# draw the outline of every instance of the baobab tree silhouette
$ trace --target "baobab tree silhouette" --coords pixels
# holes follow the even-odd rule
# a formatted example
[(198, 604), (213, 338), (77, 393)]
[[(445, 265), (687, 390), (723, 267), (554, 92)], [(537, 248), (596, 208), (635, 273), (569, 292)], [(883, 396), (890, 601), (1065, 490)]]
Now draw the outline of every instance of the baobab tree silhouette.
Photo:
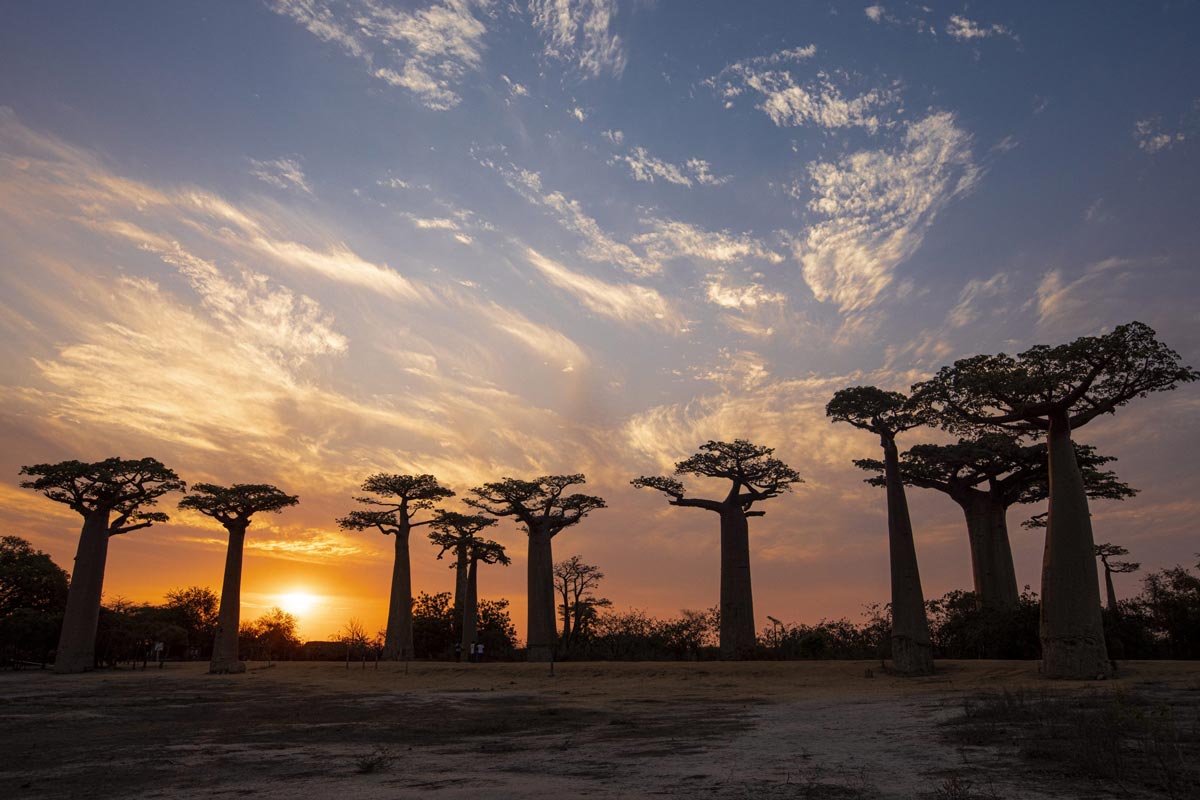
[[(1019, 594), (1007, 525), (1007, 511), (1012, 505), (1045, 501), (1049, 492), (1045, 444), (1026, 445), (1016, 436), (1006, 433), (984, 433), (972, 439), (960, 439), (956, 444), (944, 445), (923, 444), (914, 446), (900, 455), (899, 470), (902, 481), (907, 485), (943, 492), (961, 507), (966, 519), (974, 588), (982, 605), (992, 608), (1012, 608), (1018, 604)], [(1135, 495), (1137, 491), (1120, 481), (1112, 471), (1103, 471), (1098, 468), (1116, 458), (1097, 455), (1093, 447), (1076, 445), (1076, 454), (1089, 498), (1123, 499)], [(858, 467), (876, 474), (865, 482), (880, 487), (886, 486), (885, 464), (877, 459), (861, 459), (854, 462)]]
[(752, 657), (756, 641), (747, 518), (766, 514), (764, 510), (751, 510), (754, 504), (776, 497), (802, 481), (798, 473), (780, 460), (771, 456), (775, 449), (756, 445), (742, 438), (731, 443), (711, 440), (700, 446), (699, 452), (675, 464), (675, 474), (730, 480), (730, 489), (723, 499), (717, 500), (686, 497), (684, 485), (676, 478), (664, 476), (642, 476), (630, 482), (636, 488), (653, 488), (666, 495), (670, 505), (705, 509), (719, 514), (721, 539), (720, 621), (720, 654), (726, 660)]
[(835, 421), (842, 421), (877, 435), (884, 452), (884, 482), (886, 487), (891, 583), (892, 629), (891, 638), (893, 663), (898, 673), (906, 675), (927, 675), (933, 672), (932, 649), (910, 517), (900, 471), (896, 436), (905, 431), (928, 424), (928, 417), (903, 394), (868, 386), (838, 390), (827, 406), (825, 413)]
[(235, 484), (229, 487), (206, 483), (197, 483), (179, 503), (179, 508), (194, 510), (221, 523), (228, 533), (228, 546), (218, 616), (217, 627), (209, 670), (210, 674), (244, 673), (246, 665), (240, 660), (238, 641), (240, 626), (240, 590), (245, 534), (253, 515), (260, 513), (277, 513), (300, 502), (297, 496), (287, 494), (271, 484)]
[(481, 515), (470, 515), (439, 509), (431, 524), (430, 540), (441, 548), (438, 555), (439, 560), (447, 550), (455, 553), (456, 588), (453, 608), (460, 627), (460, 643), (462, 651), (466, 653), (477, 637), (478, 606), (478, 567), (479, 563), (510, 565), (511, 559), (507, 556), (504, 546), (492, 540), (482, 539), (477, 536), (480, 531), (496, 524), (497, 520)]
[(563, 654), (570, 654), (574, 645), (586, 634), (591, 622), (596, 618), (598, 608), (611, 607), (612, 601), (606, 598), (597, 598), (593, 593), (605, 576), (597, 566), (585, 563), (580, 555), (574, 555), (554, 565), (555, 588), (562, 602), (559, 607), (563, 620), (561, 645)]
[(378, 473), (368, 477), (362, 485), (362, 491), (375, 496), (361, 496), (354, 498), (361, 504), (377, 507), (372, 510), (355, 510), (336, 521), (343, 530), (359, 530), (376, 529), (385, 535), (394, 535), (394, 563), (383, 657), (392, 660), (412, 657), (413, 651), (412, 591), (409, 540), (413, 527), (429, 524), (432, 520), (416, 521), (413, 516), (415, 512), (432, 508), (438, 500), (454, 496), (454, 491), (440, 485), (435, 477), (429, 474), (416, 475)]
[(1072, 432), (1103, 414), (1110, 414), (1133, 399), (1199, 379), (1200, 373), (1181, 364), (1179, 355), (1160, 342), (1152, 328), (1137, 321), (1119, 326), (1106, 335), (1081, 337), (1070, 343), (1056, 346), (1037, 345), (1017, 355), (978, 355), (942, 368), (936, 376), (913, 387), (914, 396), (922, 406), (936, 412), (944, 428), (969, 435), (981, 429), (1006, 429), (1020, 433), (1042, 432), (1046, 434), (1050, 493), (1042, 577), (1041, 634), (1044, 674), (1050, 677), (1091, 678), (1111, 675), (1100, 611), (1092, 529), (1086, 491), (1072, 440)]
[(552, 539), (565, 528), (577, 524), (592, 511), (607, 507), (601, 497), (577, 493), (563, 496), (570, 486), (586, 483), (584, 474), (542, 476), (529, 480), (507, 478), (471, 489), (472, 498), (464, 500), (469, 505), (497, 517), (514, 517), (525, 529), (528, 536), (527, 584), (528, 597), (527, 658), (531, 661), (552, 661), (556, 636), (553, 573)]
[(186, 485), (175, 472), (153, 458), (127, 460), (114, 457), (98, 462), (65, 461), (53, 464), (38, 464), (22, 467), (19, 474), (33, 476), (33, 480), (20, 481), (20, 486), (39, 492), (51, 500), (65, 504), (84, 518), (80, 535), (54, 667), (57, 673), (75, 673), (93, 669), (95, 662), (95, 645), (109, 540), (115, 536), (146, 528), (169, 519), (165, 513), (143, 510), (155, 505), (163, 495), (184, 489)]
[(1141, 567), (1140, 562), (1112, 561), (1108, 559), (1128, 555), (1128, 551), (1125, 547), (1108, 543), (1103, 543), (1095, 546), (1095, 554), (1100, 560), (1105, 572), (1105, 579), (1107, 606), (1108, 610), (1114, 613), (1119, 613), (1119, 608), (1111, 575), (1137, 572)]

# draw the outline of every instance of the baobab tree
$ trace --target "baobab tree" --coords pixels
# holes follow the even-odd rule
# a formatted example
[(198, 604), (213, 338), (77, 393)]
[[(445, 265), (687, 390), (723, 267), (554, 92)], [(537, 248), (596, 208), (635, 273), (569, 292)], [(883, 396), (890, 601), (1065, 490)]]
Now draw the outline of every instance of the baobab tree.
[(791, 485), (803, 482), (798, 473), (773, 455), (774, 449), (754, 444), (744, 439), (736, 439), (733, 443), (711, 440), (700, 446), (700, 451), (675, 465), (675, 475), (687, 475), (728, 480), (731, 486), (723, 499), (707, 499), (687, 497), (685, 487), (677, 478), (665, 476), (641, 476), (631, 482), (634, 487), (655, 489), (666, 495), (670, 505), (703, 509), (717, 513), (720, 518), (721, 551), (720, 594), (720, 652), (723, 659), (742, 659), (752, 656), (756, 641), (748, 531), (748, 518), (765, 515), (765, 510), (752, 510), (753, 505), (775, 497), (791, 489)]
[(258, 513), (276, 513), (299, 503), (298, 497), (286, 494), (275, 486), (267, 484), (235, 484), (228, 487), (207, 483), (198, 483), (179, 503), (179, 508), (194, 510), (219, 522), (228, 532), (227, 553), (218, 613), (217, 626), (209, 670), (210, 674), (233, 674), (245, 672), (246, 667), (239, 657), (238, 639), (240, 627), (240, 591), (245, 534), (253, 516)]
[(383, 657), (389, 661), (413, 656), (413, 628), (411, 570), (409, 541), (412, 528), (431, 523), (432, 519), (414, 520), (415, 512), (431, 509), (439, 500), (454, 496), (454, 491), (440, 485), (435, 477), (429, 474), (414, 475), (378, 473), (368, 477), (362, 485), (362, 491), (374, 496), (356, 496), (355, 501), (375, 508), (371, 510), (354, 510), (337, 521), (340, 528), (347, 530), (377, 529), (381, 534), (394, 536), (394, 563)]
[(1141, 566), (1139, 562), (1109, 561), (1110, 558), (1128, 555), (1128, 551), (1125, 547), (1108, 543), (1103, 543), (1095, 546), (1095, 554), (1101, 561), (1105, 574), (1106, 596), (1108, 610), (1114, 613), (1119, 613), (1119, 608), (1111, 575), (1137, 572)]
[(839, 390), (827, 405), (826, 414), (835, 421), (842, 421), (877, 435), (884, 454), (884, 482), (886, 491), (891, 583), (892, 629), (891, 637), (893, 661), (896, 670), (903, 675), (927, 675), (933, 672), (932, 649), (910, 517), (900, 470), (896, 438), (902, 432), (928, 424), (928, 417), (903, 394), (866, 386)]
[(438, 558), (450, 550), (455, 553), (456, 588), (454, 600), (454, 617), (460, 624), (460, 643), (463, 652), (467, 652), (477, 638), (478, 606), (478, 567), (479, 563), (509, 565), (512, 561), (506, 554), (504, 546), (494, 541), (479, 538), (477, 534), (484, 529), (496, 524), (497, 520), (481, 515), (470, 515), (454, 512), (439, 510), (431, 525), (433, 529), (429, 534), (429, 539), (441, 548)]
[(574, 555), (569, 558), (559, 562), (554, 567), (555, 587), (562, 602), (559, 607), (563, 618), (563, 625), (561, 638), (563, 652), (570, 653), (574, 643), (586, 634), (589, 624), (596, 616), (596, 609), (611, 606), (613, 602), (606, 598), (596, 598), (593, 592), (605, 576), (596, 566), (585, 563), (579, 555)]
[[(1045, 444), (1025, 445), (1018, 437), (1005, 433), (985, 433), (972, 439), (960, 439), (956, 444), (944, 445), (923, 444), (914, 446), (899, 456), (900, 479), (907, 485), (936, 490), (945, 494), (961, 507), (966, 519), (974, 588), (982, 605), (993, 608), (1011, 608), (1017, 606), (1019, 595), (1007, 525), (1007, 511), (1012, 505), (1044, 501), (1049, 492)], [(1114, 473), (1099, 468), (1116, 458), (1098, 455), (1092, 447), (1076, 445), (1076, 456), (1082, 471), (1086, 490), (1091, 498), (1123, 499), (1135, 495), (1136, 491), (1118, 479)], [(875, 473), (867, 482), (880, 487), (886, 486), (885, 463), (876, 459), (861, 459), (854, 462), (859, 468)]]
[(33, 476), (32, 480), (21, 481), (20, 486), (39, 492), (53, 501), (63, 503), (82, 516), (84, 520), (76, 553), (54, 668), (58, 673), (76, 673), (93, 669), (95, 662), (95, 644), (109, 541), (111, 537), (146, 528), (169, 519), (164, 512), (148, 511), (164, 494), (185, 489), (185, 483), (174, 472), (152, 457), (135, 460), (110, 458), (103, 461), (90, 463), (75, 460), (22, 467), (19, 474)]
[(527, 580), (528, 603), (527, 658), (531, 661), (550, 661), (553, 657), (556, 636), (553, 573), (552, 539), (564, 529), (578, 523), (590, 512), (607, 506), (602, 498), (580, 493), (563, 495), (569, 487), (585, 483), (584, 474), (540, 476), (531, 480), (508, 478), (471, 489), (472, 498), (464, 500), (469, 505), (497, 517), (512, 517), (524, 527), (528, 537)]
[(1095, 602), (1099, 590), (1094, 560), (1094, 542), (1086, 492), (1071, 433), (1102, 414), (1110, 414), (1133, 399), (1196, 380), (1200, 373), (1182, 365), (1179, 355), (1158, 340), (1153, 328), (1133, 321), (1101, 336), (1087, 336), (1059, 346), (1037, 345), (1013, 357), (1005, 354), (973, 356), (943, 368), (936, 376), (913, 387), (915, 398), (938, 414), (945, 428), (969, 435), (980, 428), (1007, 429), (1019, 433), (1042, 432), (1046, 435), (1050, 493), (1042, 576), (1041, 635), (1044, 674), (1050, 677), (1093, 678), (1111, 675), (1112, 665), (1108, 659), (1099, 605)]

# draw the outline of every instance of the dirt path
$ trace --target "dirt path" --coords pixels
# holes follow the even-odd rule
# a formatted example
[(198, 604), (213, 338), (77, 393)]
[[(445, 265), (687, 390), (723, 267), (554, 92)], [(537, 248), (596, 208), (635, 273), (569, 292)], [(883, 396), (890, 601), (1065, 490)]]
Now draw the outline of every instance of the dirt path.
[[(346, 670), (336, 664), (292, 663), (235, 676), (206, 676), (201, 665), (170, 665), (167, 669), (56, 676), (38, 672), (0, 674), (0, 798), (114, 797), (409, 798), (523, 798), (533, 796), (616, 798), (663, 796), (710, 798), (930, 798), (952, 776), (968, 778), (978, 789), (967, 797), (1096, 797), (1096, 786), (1039, 786), (983, 748), (956, 747), (941, 734), (946, 721), (961, 714), (964, 699), (995, 688), (1073, 691), (1083, 685), (1039, 680), (1033, 662), (945, 662), (935, 677), (903, 680), (879, 674), (867, 678), (865, 662), (560, 664), (551, 678), (544, 665), (507, 664), (467, 665), (429, 664)], [(1200, 664), (1155, 662), (1128, 665), (1122, 679), (1093, 685), (1108, 689), (1150, 687), (1160, 694), (1200, 698)]]

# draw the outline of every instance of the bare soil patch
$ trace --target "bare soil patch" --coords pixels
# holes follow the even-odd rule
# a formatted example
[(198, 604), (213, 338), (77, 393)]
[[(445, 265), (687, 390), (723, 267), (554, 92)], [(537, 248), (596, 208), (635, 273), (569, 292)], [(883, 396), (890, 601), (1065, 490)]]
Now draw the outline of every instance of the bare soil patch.
[[(383, 664), (376, 670), (325, 663), (287, 663), (234, 676), (208, 676), (200, 664), (64, 676), (32, 671), (0, 675), (0, 798), (196, 797), (521, 798), (535, 795), (608, 798), (663, 796), (710, 798), (1019, 798), (1170, 797), (1175, 788), (1152, 780), (1110, 779), (1034, 742), (1059, 715), (1035, 703), (1042, 696), (1084, 708), (1118, 692), (1128, 707), (1173, 708), (1178, 721), (1200, 705), (1200, 663), (1130, 662), (1117, 680), (1095, 683), (1049, 682), (1038, 678), (1034, 662), (940, 662), (938, 675), (915, 679), (890, 677), (868, 662), (755, 662), (747, 663), (574, 663), (557, 665), (552, 678), (545, 664)], [(1028, 723), (1002, 717), (1004, 692), (1027, 699)]]

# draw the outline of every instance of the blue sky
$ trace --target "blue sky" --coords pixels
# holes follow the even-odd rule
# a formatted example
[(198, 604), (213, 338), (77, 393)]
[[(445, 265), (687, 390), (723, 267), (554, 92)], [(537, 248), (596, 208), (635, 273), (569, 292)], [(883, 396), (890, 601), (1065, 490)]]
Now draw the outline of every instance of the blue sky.
[[(31, 461), (154, 453), (190, 480), (271, 481), (302, 494), (302, 507), (264, 526), (247, 577), (248, 604), (300, 586), (328, 598), (310, 636), (352, 615), (382, 621), (388, 545), (335, 531), (355, 484), (370, 471), (432, 471), (460, 491), (497, 476), (582, 471), (612, 505), (555, 542), (562, 558), (576, 551), (605, 568), (613, 600), (662, 613), (716, 602), (714, 522), (627, 487), (629, 477), (663, 471), (708, 438), (748, 437), (776, 448), (808, 481), (752, 530), (758, 612), (792, 620), (847, 614), (886, 595), (881, 496), (861, 484), (849, 459), (874, 455), (871, 437), (827, 424), (822, 407), (835, 389), (865, 381), (899, 389), (960, 356), (1063, 341), (1140, 318), (1195, 365), (1200, 348), (1197, 280), (1200, 110), (1198, 3), (775, 3), (443, 0), (438, 2), (278, 0), (229, 4), (14, 2), (0, 12), (0, 430), (8, 473)], [(1120, 506), (1096, 508), (1097, 538), (1123, 542), (1151, 568), (1190, 559), (1193, 542), (1197, 391), (1193, 388), (1146, 400), (1080, 434), (1112, 455), (1143, 495)], [(177, 514), (177, 522), (122, 545), (110, 569), (109, 592), (150, 600), (174, 584), (216, 583), (222, 546), (205, 521)], [(964, 532), (953, 504), (912, 492), (927, 595), (970, 583)], [(70, 563), (72, 524), (13, 487), (0, 494), (6, 524)], [(1037, 586), (1038, 536), (1018, 531), (1013, 511), (1020, 581)], [(483, 589), (523, 604), (519, 563)], [(418, 588), (448, 589), (442, 565), (416, 554)], [(501, 532), (519, 555), (518, 533)]]

